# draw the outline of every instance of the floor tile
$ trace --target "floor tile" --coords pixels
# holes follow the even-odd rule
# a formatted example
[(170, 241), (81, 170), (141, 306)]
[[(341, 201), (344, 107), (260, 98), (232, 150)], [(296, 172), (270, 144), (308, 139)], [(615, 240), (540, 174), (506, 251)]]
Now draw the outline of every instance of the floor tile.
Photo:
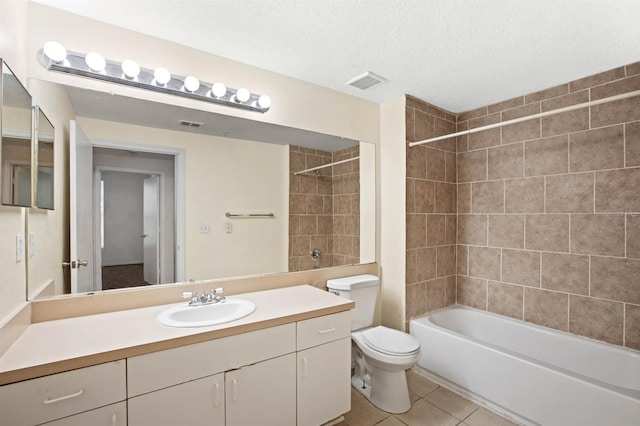
[(410, 397), (412, 403), (428, 394), (433, 391), (437, 389), (439, 385), (428, 379), (416, 373), (409, 369), (406, 373)]
[(406, 413), (397, 415), (395, 416), (408, 426), (454, 426), (458, 424), (459, 420), (453, 417), (426, 401), (421, 399), (412, 404), (412, 408)]
[(406, 426), (405, 423), (404, 423), (395, 417), (391, 416), (381, 422), (376, 424), (375, 426)]
[(342, 426), (373, 426), (391, 415), (390, 414), (378, 409), (365, 398), (357, 391), (351, 387), (351, 411), (345, 414), (345, 421), (339, 425)]
[(478, 405), (451, 391), (440, 386), (439, 388), (425, 396), (424, 399), (444, 411), (460, 420), (463, 420), (477, 409)]
[(515, 426), (516, 424), (484, 408), (478, 408), (472, 415), (465, 419), (465, 423), (471, 426)]

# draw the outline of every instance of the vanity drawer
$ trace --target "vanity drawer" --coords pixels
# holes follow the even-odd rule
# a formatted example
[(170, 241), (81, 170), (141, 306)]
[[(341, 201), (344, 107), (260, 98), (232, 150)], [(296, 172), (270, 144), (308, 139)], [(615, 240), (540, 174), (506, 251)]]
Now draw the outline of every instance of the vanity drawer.
[(351, 333), (351, 310), (297, 322), (297, 350), (301, 350), (346, 337), (349, 337)]
[(124, 359), (112, 362), (79, 369), (7, 385), (0, 387), (0, 411), (2, 418), (2, 424), (13, 425), (32, 425), (54, 420), (124, 400), (126, 399), (126, 372)]
[(129, 397), (136, 396), (156, 390), (230, 370), (289, 353), (295, 352), (295, 323), (265, 329), (212, 340), (204, 342), (166, 350), (129, 358), (127, 372)]

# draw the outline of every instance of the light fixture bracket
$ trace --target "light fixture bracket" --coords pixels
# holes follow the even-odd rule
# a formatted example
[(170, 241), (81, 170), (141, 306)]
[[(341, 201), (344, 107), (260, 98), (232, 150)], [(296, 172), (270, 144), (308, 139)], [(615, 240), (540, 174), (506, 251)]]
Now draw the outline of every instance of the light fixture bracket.
[(243, 102), (236, 100), (237, 89), (227, 88), (225, 94), (218, 98), (211, 93), (212, 84), (200, 81), (198, 89), (192, 92), (184, 88), (185, 77), (172, 75), (170, 80), (164, 85), (156, 84), (153, 70), (141, 67), (138, 76), (132, 79), (123, 75), (121, 64), (107, 59), (104, 70), (94, 71), (90, 69), (85, 60), (86, 54), (68, 51), (66, 58), (62, 61), (56, 62), (47, 57), (42, 49), (37, 54), (38, 62), (45, 68), (52, 71), (75, 75), (153, 91), (192, 99), (264, 113), (269, 110), (269, 106), (263, 108), (258, 101), (261, 96), (251, 93), (249, 99)]

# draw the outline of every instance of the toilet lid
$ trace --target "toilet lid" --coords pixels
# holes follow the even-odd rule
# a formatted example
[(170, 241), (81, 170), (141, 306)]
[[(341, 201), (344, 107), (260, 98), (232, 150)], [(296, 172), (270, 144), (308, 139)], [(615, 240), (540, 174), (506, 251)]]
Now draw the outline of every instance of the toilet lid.
[(416, 353), (420, 348), (419, 341), (413, 336), (404, 332), (382, 326), (379, 326), (366, 330), (362, 333), (365, 343), (372, 348), (380, 352), (390, 355), (407, 355)]

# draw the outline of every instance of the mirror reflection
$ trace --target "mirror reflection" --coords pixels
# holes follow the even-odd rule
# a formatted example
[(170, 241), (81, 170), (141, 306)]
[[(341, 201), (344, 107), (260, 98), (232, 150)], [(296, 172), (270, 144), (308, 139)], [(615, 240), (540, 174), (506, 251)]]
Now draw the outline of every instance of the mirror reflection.
[(31, 191), (32, 137), (32, 98), (7, 65), (3, 61), (2, 66), (2, 113), (1, 122), (2, 126), (1, 148), (0, 157), (2, 161), (0, 181), (1, 182), (0, 201), (3, 205), (30, 207), (32, 197)]
[[(67, 91), (76, 111), (78, 121), (72, 124), (71, 146), (77, 160), (71, 166), (71, 191), (76, 194), (77, 204), (71, 211), (71, 255), (76, 264), (71, 273), (73, 293), (180, 281), (222, 278), (293, 271), (373, 261), (375, 248), (375, 174), (375, 148), (372, 144), (280, 126), (68, 87)], [(370, 225), (370, 236), (362, 244), (361, 229)]]
[(54, 128), (50, 121), (40, 108), (36, 108), (37, 113), (37, 117), (35, 141), (35, 147), (37, 171), (35, 178), (35, 206), (42, 209), (53, 210), (54, 208)]

